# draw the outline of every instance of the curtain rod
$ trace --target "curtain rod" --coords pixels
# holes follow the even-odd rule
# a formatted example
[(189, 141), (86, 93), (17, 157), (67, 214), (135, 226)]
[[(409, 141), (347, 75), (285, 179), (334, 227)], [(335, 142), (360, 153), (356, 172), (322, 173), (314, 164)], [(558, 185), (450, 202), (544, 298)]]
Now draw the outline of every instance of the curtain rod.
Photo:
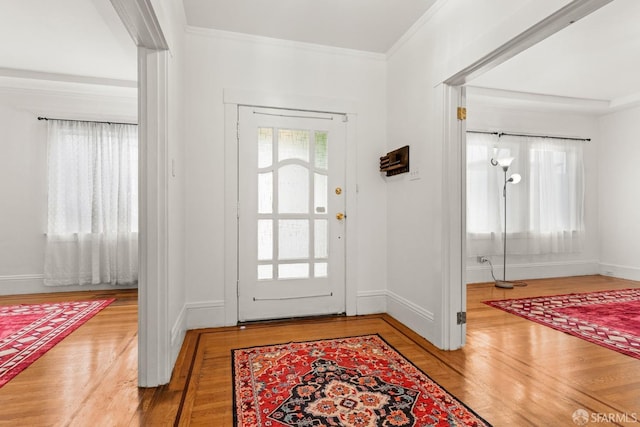
[(99, 121), (83, 120), (67, 119), (49, 118), (40, 116), (36, 118), (39, 120), (44, 120), (48, 121), (49, 120), (68, 121), (72, 121), (88, 123), (112, 124), (129, 125), (133, 125), (137, 126), (139, 124), (135, 123), (116, 122), (106, 121)]
[(468, 133), (490, 134), (497, 135), (499, 139), (502, 136), (531, 137), (535, 137), (551, 139), (558, 139), (580, 141), (587, 142), (592, 140), (589, 138), (562, 137), (558, 136), (539, 135), (529, 134), (521, 134), (502, 132), (479, 131), (471, 130), (467, 130)]

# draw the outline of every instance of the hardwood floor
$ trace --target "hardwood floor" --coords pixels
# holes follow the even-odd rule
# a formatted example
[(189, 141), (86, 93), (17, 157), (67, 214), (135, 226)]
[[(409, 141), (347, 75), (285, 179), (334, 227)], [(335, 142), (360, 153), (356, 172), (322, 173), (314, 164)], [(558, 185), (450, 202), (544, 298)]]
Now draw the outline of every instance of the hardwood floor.
[(189, 331), (169, 385), (152, 389), (137, 389), (137, 295), (135, 291), (97, 292), (0, 297), (1, 305), (79, 299), (113, 297), (118, 299), (0, 389), (0, 425), (58, 426), (122, 426), (189, 425), (232, 426), (231, 349), (265, 344), (377, 333), (440, 384), (495, 426), (572, 426), (572, 413), (579, 408), (617, 420), (606, 422), (600, 417), (598, 425), (636, 425), (634, 417), (640, 418), (640, 361), (485, 305), (485, 300), (640, 287), (640, 283), (598, 276), (559, 279), (531, 280), (528, 287), (504, 290), (489, 284), (470, 285), (468, 291), (468, 326), (466, 347), (457, 351), (440, 351), (387, 315), (340, 317), (252, 324), (246, 326)]

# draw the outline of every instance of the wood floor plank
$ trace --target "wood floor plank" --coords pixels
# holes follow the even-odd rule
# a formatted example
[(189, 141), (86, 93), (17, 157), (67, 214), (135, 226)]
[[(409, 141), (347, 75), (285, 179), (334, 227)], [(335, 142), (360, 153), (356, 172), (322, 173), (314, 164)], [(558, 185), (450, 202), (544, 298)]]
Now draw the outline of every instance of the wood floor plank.
[[(467, 345), (459, 351), (441, 351), (388, 315), (303, 319), (296, 321), (257, 323), (242, 326), (188, 331), (169, 385), (141, 390), (137, 385), (137, 295), (136, 291), (86, 292), (0, 297), (0, 305), (113, 297), (117, 300), (0, 389), (0, 425), (59, 426), (199, 426), (229, 426), (233, 424), (231, 361), (231, 349), (272, 344), (377, 333), (432, 378), (495, 426), (571, 426), (573, 412), (580, 408), (605, 416), (640, 413), (640, 361), (486, 305), (483, 301), (489, 300), (640, 287), (640, 283), (600, 276), (533, 280), (525, 287), (509, 290), (499, 289), (490, 284), (475, 284), (468, 287)], [(609, 422), (600, 419), (597, 425), (638, 425), (620, 419)]]

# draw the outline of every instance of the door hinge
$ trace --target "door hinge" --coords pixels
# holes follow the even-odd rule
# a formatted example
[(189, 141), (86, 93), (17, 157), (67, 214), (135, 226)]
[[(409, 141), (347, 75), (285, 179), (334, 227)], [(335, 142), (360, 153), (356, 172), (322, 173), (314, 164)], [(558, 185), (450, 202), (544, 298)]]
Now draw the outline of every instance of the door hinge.
[(467, 320), (466, 321), (467, 313), (465, 312), (457, 312), (457, 324), (459, 325), (466, 324)]
[(465, 107), (458, 107), (457, 110), (457, 119), (462, 121), (467, 119), (467, 111)]

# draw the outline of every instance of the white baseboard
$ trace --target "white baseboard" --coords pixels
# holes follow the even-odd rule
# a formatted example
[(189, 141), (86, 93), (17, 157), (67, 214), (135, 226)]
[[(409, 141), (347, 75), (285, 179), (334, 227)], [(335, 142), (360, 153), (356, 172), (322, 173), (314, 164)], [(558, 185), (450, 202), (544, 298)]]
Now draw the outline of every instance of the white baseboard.
[(606, 263), (599, 263), (599, 274), (606, 276), (610, 276), (629, 280), (640, 281), (640, 268), (636, 267), (619, 265)]
[[(547, 262), (512, 264), (507, 264), (507, 280), (522, 280), (544, 278), (577, 276), (599, 274), (599, 262), (596, 260), (579, 260), (577, 261)], [(466, 283), (475, 283), (492, 282), (491, 269), (487, 264), (467, 266), (466, 275)], [(503, 264), (496, 265), (494, 264), (493, 268), (496, 279), (503, 279)]]
[(128, 289), (137, 288), (137, 286), (115, 286), (107, 284), (99, 285), (92, 285), (52, 286), (44, 286), (44, 276), (41, 274), (30, 274), (28, 275), (10, 275), (0, 276), (0, 295), (14, 295), (44, 293), (103, 290), (124, 289)]
[[(186, 330), (193, 329), (216, 327), (229, 326), (225, 322), (225, 302), (222, 300), (214, 300), (210, 301), (193, 303), (185, 303)], [(377, 291), (366, 291), (358, 293), (357, 304), (357, 315), (380, 313), (386, 312), (388, 293), (382, 289)], [(172, 331), (172, 344), (178, 329), (178, 321)]]
[(402, 297), (391, 291), (387, 291), (387, 313), (406, 326), (437, 346), (443, 348), (437, 335), (435, 317), (433, 313)]
[(225, 323), (225, 305), (224, 300), (214, 300), (210, 301), (193, 303), (185, 303), (186, 315), (186, 329), (193, 329), (217, 327), (227, 326)]
[(171, 366), (175, 366), (175, 364), (182, 346), (187, 329), (187, 314), (186, 306), (183, 306), (171, 330), (171, 339), (170, 343), (171, 351)]
[(378, 290), (374, 291), (362, 291), (357, 293), (357, 303), (356, 314), (359, 315), (383, 313), (387, 312), (387, 294), (386, 290)]

